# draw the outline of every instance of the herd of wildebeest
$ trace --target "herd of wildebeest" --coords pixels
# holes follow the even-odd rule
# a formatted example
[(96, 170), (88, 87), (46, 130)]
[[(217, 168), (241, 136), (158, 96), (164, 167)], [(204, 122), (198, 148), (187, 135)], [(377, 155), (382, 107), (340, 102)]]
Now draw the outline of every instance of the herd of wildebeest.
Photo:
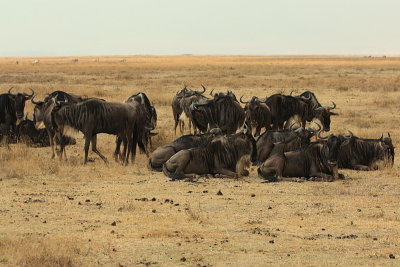
[[(163, 172), (167, 176), (173, 179), (195, 178), (199, 176), (226, 177), (234, 178), (249, 175), (249, 164), (258, 165), (257, 171), (259, 176), (269, 181), (290, 180), (300, 181), (304, 179), (328, 181), (345, 178), (337, 169), (374, 170), (394, 165), (394, 147), (389, 133), (376, 139), (357, 138), (350, 130), (347, 135), (322, 133), (330, 131), (331, 116), (339, 115), (333, 111), (336, 106), (332, 101), (332, 106), (322, 106), (313, 92), (307, 91), (299, 95), (274, 94), (264, 98), (254, 96), (247, 101), (240, 97), (240, 103), (233, 92), (217, 93), (213, 90), (206, 97), (204, 85), (200, 91), (188, 89), (186, 85), (172, 99), (172, 111), (175, 135), (178, 127), (182, 135), (185, 127), (183, 117), (187, 118), (189, 130), (195, 134), (183, 135), (171, 143), (157, 148), (150, 154), (152, 146), (151, 140), (157, 123), (156, 109), (145, 93), (140, 92), (127, 98), (123, 103), (109, 102), (103, 99), (72, 94), (61, 91), (56, 91), (49, 94), (41, 101), (35, 99), (34, 89), (30, 94), (13, 92), (12, 88), (0, 95), (0, 136), (2, 143), (10, 149), (9, 143), (23, 142), (30, 146), (51, 146), (53, 159), (56, 155), (61, 159), (66, 156), (66, 146), (77, 144), (72, 133), (81, 132), (84, 136), (84, 164), (88, 162), (89, 146), (105, 163), (108, 159), (97, 149), (97, 134), (106, 133), (116, 136), (115, 160), (127, 166), (130, 156), (133, 163), (136, 153), (136, 145), (148, 158), (148, 166), (151, 170)], [(24, 116), (24, 106), (28, 99), (34, 104), (33, 121)], [(44, 129), (36, 128), (40, 123), (44, 125)], [(313, 127), (306, 127), (307, 122), (313, 123)]]

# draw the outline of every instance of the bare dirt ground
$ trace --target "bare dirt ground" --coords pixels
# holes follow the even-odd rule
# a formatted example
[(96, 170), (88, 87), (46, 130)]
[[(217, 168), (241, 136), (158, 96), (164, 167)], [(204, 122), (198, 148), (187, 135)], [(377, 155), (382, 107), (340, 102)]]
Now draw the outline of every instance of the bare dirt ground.
[[(331, 182), (275, 183), (263, 183), (253, 168), (249, 177), (238, 179), (201, 179), (196, 182), (170, 181), (163, 174), (149, 171), (146, 167), (146, 157), (139, 154), (135, 164), (124, 167), (114, 161), (107, 165), (94, 155), (95, 162), (83, 165), (83, 140), (79, 137), (76, 146), (67, 147), (68, 161), (50, 160), (51, 148), (29, 148), (22, 144), (11, 145), (11, 150), (0, 146), (0, 265), (49, 266), (264, 266), (276, 265), (335, 266), (373, 265), (378, 266), (400, 266), (399, 161), (396, 157), (393, 169), (368, 172), (343, 170), (347, 180)], [(400, 99), (400, 58), (319, 57), (178, 56), (174, 57), (131, 56), (125, 58), (127, 62), (118, 62), (123, 57), (80, 57), (77, 63), (71, 58), (41, 58), (39, 64), (33, 64), (34, 58), (0, 58), (0, 90), (5, 93), (12, 85), (16, 90), (29, 92), (28, 88), (34, 88), (40, 100), (48, 93), (59, 90), (121, 102), (130, 95), (142, 91), (149, 95), (158, 111), (158, 136), (155, 141), (157, 147), (174, 139), (170, 102), (174, 94), (186, 84), (200, 91), (200, 84), (223, 91), (233, 90), (239, 98), (242, 94), (247, 99), (254, 95), (264, 97), (278, 92), (298, 94), (308, 89), (314, 91), (323, 106), (335, 101), (339, 115), (333, 118), (331, 128), (333, 133), (346, 133), (349, 128), (356, 136), (378, 138), (382, 132), (391, 134), (395, 147), (399, 147)], [(98, 147), (111, 160), (114, 147), (114, 137), (100, 134)], [(33, 105), (27, 102), (26, 108), (31, 118)]]

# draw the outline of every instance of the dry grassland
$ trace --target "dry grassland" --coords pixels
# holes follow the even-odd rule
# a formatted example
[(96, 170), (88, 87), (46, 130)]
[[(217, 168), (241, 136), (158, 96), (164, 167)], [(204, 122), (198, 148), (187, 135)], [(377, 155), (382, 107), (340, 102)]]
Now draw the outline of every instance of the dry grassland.
[[(78, 137), (78, 145), (67, 148), (68, 162), (50, 161), (51, 148), (29, 148), (22, 144), (12, 145), (11, 151), (0, 146), (0, 265), (45, 266), (238, 266), (304, 265), (309, 266), (333, 265), (352, 266), (359, 265), (400, 266), (399, 161), (396, 157), (394, 169), (369, 172), (343, 171), (347, 179), (331, 183), (317, 182), (291, 183), (262, 183), (253, 168), (250, 176), (239, 180), (221, 179), (202, 179), (194, 183), (182, 181), (171, 182), (162, 174), (146, 170), (146, 156), (139, 155), (135, 164), (125, 167), (113, 162), (106, 165), (94, 155), (95, 161), (83, 167), (83, 141)], [(173, 94), (185, 84), (200, 89), (200, 84), (223, 91), (229, 89), (249, 99), (253, 94), (262, 97), (278, 92), (298, 94), (307, 89), (314, 91), (322, 104), (329, 105), (331, 100), (336, 101), (338, 116), (333, 118), (331, 129), (336, 133), (345, 133), (348, 128), (358, 136), (378, 138), (382, 132), (390, 132), (396, 147), (399, 147), (400, 104), (400, 58), (314, 57), (180, 56), (172, 57), (132, 56), (126, 57), (126, 62), (119, 62), (120, 57), (100, 57), (97, 63), (94, 57), (81, 57), (78, 62), (72, 62), (72, 58), (44, 58), (34, 66), (32, 58), (0, 58), (0, 88), (3, 93), (12, 85), (20, 92), (34, 87), (39, 99), (56, 89), (120, 102), (130, 95), (140, 91), (146, 92), (156, 106), (159, 116), (156, 145), (162, 145), (174, 139), (170, 104)], [(111, 160), (114, 147), (114, 137), (100, 134), (98, 147)], [(26, 110), (32, 114), (32, 103), (27, 103)], [(220, 190), (224, 195), (215, 194)]]

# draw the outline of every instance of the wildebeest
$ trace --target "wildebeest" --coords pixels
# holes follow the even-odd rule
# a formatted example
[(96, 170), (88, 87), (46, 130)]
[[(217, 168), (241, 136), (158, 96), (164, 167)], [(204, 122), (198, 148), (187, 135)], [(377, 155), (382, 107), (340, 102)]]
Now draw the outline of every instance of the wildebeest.
[(156, 171), (162, 171), (162, 165), (175, 154), (180, 151), (184, 149), (188, 149), (197, 147), (206, 146), (216, 136), (222, 133), (220, 129), (216, 128), (217, 129), (211, 129), (209, 133), (196, 135), (191, 134), (182, 136), (175, 140), (171, 143), (157, 148), (156, 150), (152, 152), (149, 158), (148, 165), (149, 169)]
[[(25, 143), (28, 146), (41, 147), (45, 147), (50, 146), (50, 142), (48, 132), (45, 128), (41, 129), (37, 129), (34, 122), (26, 117), (17, 125), (16, 130), (17, 141)], [(68, 137), (62, 137), (66, 139), (64, 142), (68, 145), (72, 145), (76, 144), (76, 139)], [(56, 139), (56, 143), (60, 143), (60, 140)]]
[(194, 130), (196, 134), (197, 130), (192, 121), (192, 115), (190, 111), (190, 105), (193, 103), (203, 103), (207, 98), (202, 94), (207, 90), (202, 84), (203, 91), (196, 91), (188, 89), (186, 85), (184, 88), (177, 92), (173, 99), (171, 104), (172, 108), (173, 115), (175, 123), (174, 128), (175, 136), (176, 134), (176, 129), (179, 123), (180, 127), (180, 131), (182, 135), (184, 128), (184, 122), (180, 119), (183, 112), (189, 120), (189, 130), (191, 133), (191, 127), (193, 123)]
[[(376, 170), (385, 166), (392, 166), (394, 162), (394, 147), (390, 135), (384, 138), (383, 135), (378, 139), (364, 139), (354, 136), (350, 130), (350, 136), (339, 135), (343, 140), (347, 140), (347, 142), (342, 144), (339, 150), (338, 161), (338, 167), (341, 168), (361, 170), (367, 171), (372, 170)], [(327, 137), (322, 136), (318, 137), (323, 139)]]
[[(88, 153), (90, 142), (95, 142), (96, 135), (100, 133), (106, 133), (120, 136), (124, 145), (123, 154), (123, 163), (128, 165), (129, 156), (132, 148), (134, 157), (136, 153), (136, 145), (140, 135), (138, 129), (143, 126), (138, 119), (144, 114), (138, 114), (135, 112), (140, 112), (140, 104), (135, 102), (127, 103), (116, 103), (108, 102), (98, 99), (88, 99), (74, 104), (55, 101), (56, 104), (51, 113), (51, 119), (53, 127), (59, 134), (64, 135), (68, 132), (68, 128), (72, 128), (73, 130), (82, 132), (84, 135), (85, 143), (84, 147), (85, 151), (85, 156), (84, 163), (88, 163)], [(97, 147), (92, 144), (92, 150), (102, 158), (107, 163), (107, 159), (98, 151)], [(63, 150), (63, 146), (61, 146), (61, 154)]]
[[(339, 150), (343, 140), (336, 136), (331, 134), (328, 137), (326, 142), (312, 142), (300, 150), (288, 152), (278, 151), (269, 157), (258, 169), (258, 173), (260, 177), (268, 179), (270, 181), (291, 180), (295, 180), (299, 179), (294, 177), (301, 177), (310, 178), (312, 177), (316, 180), (332, 181), (338, 178), (343, 178), (343, 175), (337, 174), (337, 165)], [(346, 140), (342, 143), (345, 145), (348, 140)]]
[(205, 103), (201, 104), (191, 103), (190, 110), (194, 125), (202, 132), (206, 132), (210, 128), (220, 128), (224, 134), (232, 134), (236, 132), (239, 128), (243, 126), (245, 118), (245, 114), (244, 110), (240, 105), (235, 96), (230, 90), (226, 94), (222, 93), (214, 94), (214, 98), (206, 101)]
[(306, 120), (306, 114), (308, 114), (308, 106), (307, 102), (309, 99), (305, 97), (301, 97), (299, 98), (287, 95), (275, 94), (268, 97), (264, 100), (259, 100), (267, 104), (270, 109), (271, 114), (272, 126), (273, 129), (282, 129), (286, 121), (286, 126), (289, 119), (295, 116), (298, 116), (301, 122), (301, 126), (305, 128)]
[(7, 145), (10, 137), (11, 139), (15, 133), (17, 121), (22, 119), (24, 114), (25, 101), (30, 99), (34, 96), (34, 92), (31, 88), (32, 93), (30, 95), (25, 93), (12, 93), (12, 86), (8, 91), (8, 93), (2, 94), (0, 96), (0, 126), (2, 130), (0, 137), (5, 137)]
[(247, 102), (242, 100), (243, 95), (240, 99), (241, 103), (245, 104), (244, 110), (245, 110), (246, 117), (245, 121), (251, 128), (253, 133), (255, 127), (255, 132), (254, 136), (256, 137), (260, 135), (261, 128), (265, 127), (266, 131), (270, 128), (272, 120), (271, 119), (271, 112), (269, 107), (265, 103), (260, 101), (259, 98), (254, 96)]
[(306, 91), (299, 96), (299, 98), (303, 100), (306, 99), (310, 99), (305, 102), (308, 106), (307, 111), (305, 115), (305, 119), (310, 122), (315, 118), (319, 120), (321, 123), (325, 131), (329, 131), (330, 129), (330, 125), (331, 121), (330, 116), (338, 115), (337, 113), (330, 111), (336, 108), (336, 104), (332, 101), (332, 106), (327, 106), (325, 107), (320, 104), (315, 95), (315, 94), (309, 91)]
[[(136, 108), (140, 108), (141, 110), (140, 114), (145, 115), (138, 119), (145, 124), (141, 126), (144, 130), (140, 129), (139, 133), (140, 135), (138, 141), (141, 152), (145, 152), (147, 156), (149, 151), (148, 144), (151, 148), (151, 136), (156, 135), (150, 131), (154, 130), (157, 124), (157, 115), (156, 110), (150, 101), (145, 93), (141, 92), (136, 94), (129, 97), (124, 103), (137, 103), (140, 105)], [(120, 152), (120, 147), (122, 140), (118, 135), (116, 141), (115, 159), (117, 159)], [(144, 151), (142, 150), (143, 146), (145, 149)], [(133, 111), (137, 113), (137, 110)]]
[(286, 144), (284, 147), (284, 152), (293, 151), (305, 146), (310, 143), (310, 139), (317, 134), (317, 132), (321, 130), (321, 126), (318, 124), (319, 129), (316, 130), (308, 127), (307, 128), (299, 127), (298, 128), (292, 127), (290, 129), (276, 130), (269, 130), (262, 134), (257, 140), (257, 163), (260, 164), (264, 162), (269, 156), (274, 148), (276, 143), (282, 143)]
[(227, 177), (236, 178), (242, 175), (248, 175), (248, 171), (243, 168), (249, 165), (251, 160), (255, 160), (256, 156), (256, 148), (255, 141), (249, 130), (245, 130), (240, 133), (227, 136), (221, 136), (214, 138), (207, 146), (182, 150), (173, 155), (163, 166), (163, 171), (165, 175), (173, 179), (193, 178), (199, 175), (213, 175), (216, 177)]
[(63, 136), (59, 136), (55, 138), (55, 131), (52, 124), (51, 117), (51, 113), (55, 105), (55, 101), (58, 101), (72, 103), (77, 103), (86, 99), (80, 96), (68, 93), (61, 91), (54, 91), (45, 97), (44, 101), (36, 101), (32, 97), (31, 102), (35, 105), (34, 109), (33, 120), (36, 126), (39, 122), (43, 122), (44, 125), (48, 133), (49, 138), (52, 151), (52, 158), (56, 157), (55, 156), (55, 145), (58, 144), (53, 141), (59, 139), (59, 144), (63, 143), (67, 144), (69, 139)]

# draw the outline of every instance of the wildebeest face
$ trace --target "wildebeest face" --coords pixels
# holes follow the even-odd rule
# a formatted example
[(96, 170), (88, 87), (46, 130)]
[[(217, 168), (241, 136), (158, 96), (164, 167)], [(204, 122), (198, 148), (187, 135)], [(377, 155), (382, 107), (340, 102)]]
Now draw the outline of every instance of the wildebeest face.
[[(327, 140), (327, 145), (329, 150), (328, 157), (328, 163), (330, 166), (334, 166), (337, 165), (337, 160), (340, 146), (342, 145), (342, 142), (340, 138), (334, 135), (330, 134)], [(346, 145), (346, 143), (350, 142), (350, 139), (343, 141), (343, 145)]]
[(153, 107), (155, 106), (151, 106), (151, 121), (152, 127), (154, 127), (155, 128), (157, 124), (157, 113), (155, 108)]
[(336, 104), (333, 102), (332, 101), (333, 105), (332, 106), (324, 107), (320, 107), (314, 110), (318, 113), (316, 113), (316, 117), (320, 120), (323, 125), (324, 131), (330, 131), (331, 116), (339, 115), (337, 113), (330, 111), (336, 107)]
[(12, 88), (11, 87), (8, 91), (9, 95), (11, 96), (15, 103), (16, 116), (20, 121), (23, 117), (24, 113), (25, 101), (30, 99), (33, 97), (34, 93), (34, 92), (31, 88), (32, 93), (31, 95), (24, 93), (14, 93), (16, 94), (11, 93)]
[(392, 139), (390, 138), (390, 134), (388, 133), (389, 136), (384, 138), (381, 138), (382, 142), (385, 146), (385, 150), (387, 151), (387, 155), (390, 161), (391, 161), (391, 165), (395, 164), (394, 163), (394, 158), (395, 154), (394, 150), (394, 146), (392, 142)]

